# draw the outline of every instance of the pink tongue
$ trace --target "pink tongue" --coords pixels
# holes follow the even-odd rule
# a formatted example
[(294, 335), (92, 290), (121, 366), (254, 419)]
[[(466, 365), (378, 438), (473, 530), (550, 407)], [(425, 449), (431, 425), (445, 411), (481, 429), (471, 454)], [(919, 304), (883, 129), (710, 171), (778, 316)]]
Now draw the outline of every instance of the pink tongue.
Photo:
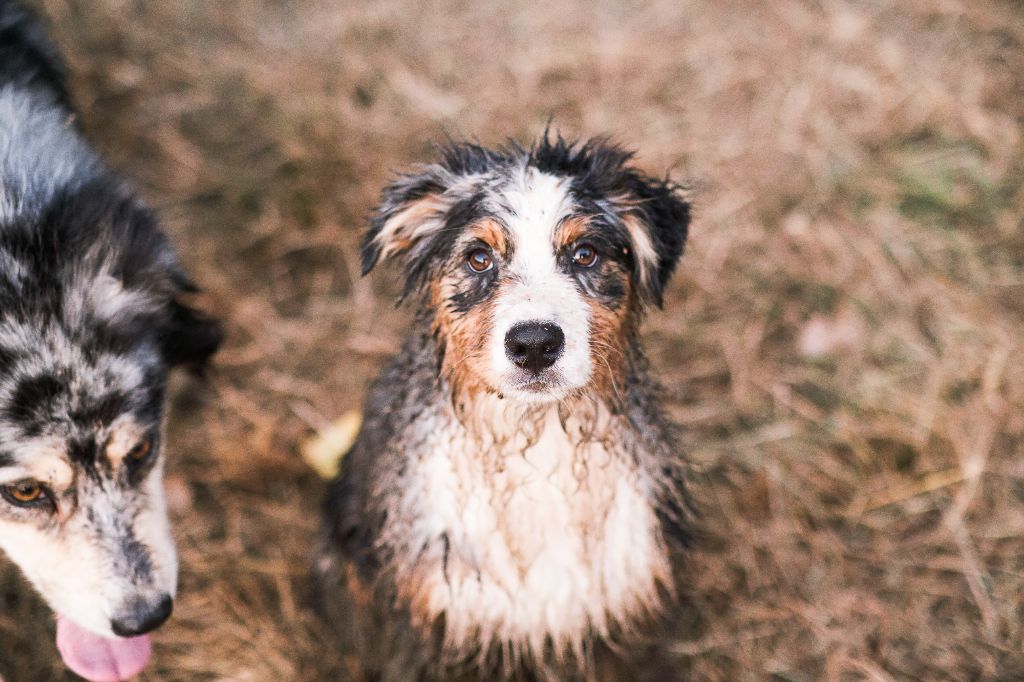
[(151, 643), (149, 637), (145, 635), (131, 638), (106, 638), (85, 630), (68, 619), (58, 615), (56, 641), (57, 647), (66, 665), (73, 671), (90, 682), (121, 682), (141, 672), (146, 665), (151, 655)]

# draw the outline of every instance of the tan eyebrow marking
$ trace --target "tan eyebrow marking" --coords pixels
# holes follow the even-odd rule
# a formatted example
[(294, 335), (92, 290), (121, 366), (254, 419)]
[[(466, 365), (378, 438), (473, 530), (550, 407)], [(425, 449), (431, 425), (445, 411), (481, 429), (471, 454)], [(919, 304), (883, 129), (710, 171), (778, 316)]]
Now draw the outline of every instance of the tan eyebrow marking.
[(74, 479), (74, 473), (70, 464), (66, 459), (64, 453), (52, 449), (46, 452), (35, 455), (24, 466), (26, 477), (49, 485), (56, 490), (61, 490), (70, 486)]
[(469, 234), (485, 242), (495, 251), (500, 254), (507, 254), (507, 244), (505, 231), (497, 221), (490, 219), (484, 219), (474, 223), (470, 230)]
[(572, 216), (562, 221), (558, 227), (555, 236), (555, 244), (560, 247), (570, 245), (582, 237), (587, 233), (590, 223), (588, 218), (580, 216)]
[(111, 434), (104, 447), (104, 454), (114, 468), (120, 466), (129, 452), (147, 436), (149, 431), (129, 416), (125, 415), (114, 422), (111, 429)]
[(24, 480), (35, 480), (57, 489), (67, 488), (74, 483), (74, 471), (67, 457), (66, 445), (63, 439), (50, 436), (44, 436), (27, 441), (19, 445), (12, 454), (10, 464), (0, 468), (3, 473), (2, 482), (6, 484)]

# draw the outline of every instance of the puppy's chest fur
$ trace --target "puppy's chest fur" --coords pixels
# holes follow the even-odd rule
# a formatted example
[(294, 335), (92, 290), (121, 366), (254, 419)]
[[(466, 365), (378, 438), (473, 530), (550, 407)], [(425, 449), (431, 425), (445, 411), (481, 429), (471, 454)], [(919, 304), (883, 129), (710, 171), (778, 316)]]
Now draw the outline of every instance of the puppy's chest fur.
[(633, 440), (623, 421), (600, 410), (586, 421), (584, 437), (579, 420), (561, 422), (554, 407), (527, 415), (506, 413), (500, 400), (494, 399), (475, 411), (469, 428), (442, 410), (417, 425), (418, 454), (410, 458), (397, 488), (401, 492), (397, 509), (384, 528), (383, 540), (393, 548), (399, 595), (408, 605), (414, 621), (423, 628), (444, 615), (446, 647), (462, 651), (473, 645), (500, 645), (514, 655), (541, 653), (548, 635), (559, 652), (580, 652), (588, 633), (607, 634), (613, 624), (626, 627), (658, 604), (659, 584), (668, 584), (670, 568), (655, 511), (654, 484), (642, 458), (629, 451)]

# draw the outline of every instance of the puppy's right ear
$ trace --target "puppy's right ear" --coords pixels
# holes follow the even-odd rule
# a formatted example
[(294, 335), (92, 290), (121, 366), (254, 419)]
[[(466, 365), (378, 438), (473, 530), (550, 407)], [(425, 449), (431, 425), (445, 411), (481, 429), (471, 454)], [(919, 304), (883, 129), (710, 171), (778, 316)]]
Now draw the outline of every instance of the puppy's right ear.
[(406, 271), (411, 275), (422, 270), (432, 237), (437, 235), (445, 225), (445, 217), (452, 205), (451, 199), (444, 196), (448, 185), (448, 174), (439, 166), (428, 166), (420, 173), (401, 176), (385, 188), (370, 228), (364, 237), (361, 249), (362, 275), (369, 273), (379, 261), (401, 255)]

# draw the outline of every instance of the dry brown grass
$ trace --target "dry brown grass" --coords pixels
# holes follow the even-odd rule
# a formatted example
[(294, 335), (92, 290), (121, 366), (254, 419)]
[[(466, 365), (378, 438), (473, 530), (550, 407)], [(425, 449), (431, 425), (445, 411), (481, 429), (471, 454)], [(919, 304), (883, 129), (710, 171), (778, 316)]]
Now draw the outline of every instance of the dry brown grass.
[[(160, 210), (169, 231), (231, 334), (209, 386), (178, 391), (171, 420), (171, 490), (183, 572), (176, 617), (158, 634), (156, 660), (144, 680), (306, 680), (341, 678), (359, 666), (338, 656), (310, 613), (304, 571), (323, 486), (300, 461), (296, 450), (315, 426), (359, 405), (364, 385), (401, 337), (406, 314), (391, 307), (395, 289), (387, 275), (357, 279), (355, 244), (376, 193), (391, 169), (424, 159), (445, 132), (490, 142), (535, 136), (549, 119), (570, 135), (609, 132), (640, 150), (643, 166), (694, 180), (697, 208), (690, 246), (664, 311), (650, 316), (646, 337), (695, 467), (694, 488), (705, 510), (703, 538), (693, 558), (692, 630), (680, 637), (680, 679), (1012, 679), (1024, 673), (1024, 196), (1024, 14), (1019, 3), (982, 0), (712, 2), (571, 0), (540, 6), (496, 2), (353, 2), (38, 0), (69, 59), (84, 123), (93, 140)], [(58, 677), (48, 614), (7, 566), (0, 587), (0, 669), (11, 681)]]

